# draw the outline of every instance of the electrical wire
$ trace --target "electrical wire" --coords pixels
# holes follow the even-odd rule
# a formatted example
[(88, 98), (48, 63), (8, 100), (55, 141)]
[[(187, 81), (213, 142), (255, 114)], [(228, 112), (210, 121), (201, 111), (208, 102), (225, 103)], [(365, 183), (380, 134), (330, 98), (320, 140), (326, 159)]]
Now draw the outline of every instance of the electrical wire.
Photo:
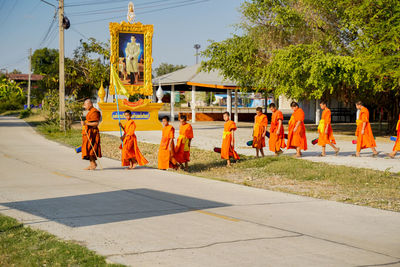
[[(168, 7), (157, 9), (141, 12), (136, 13), (137, 15), (141, 15), (151, 13), (157, 12), (180, 7), (193, 5), (202, 3), (211, 1), (209, 0), (193, 0), (197, 2), (193, 2), (192, 0), (188, 0), (191, 2), (184, 4), (176, 5)], [(124, 15), (119, 15), (121, 16), (117, 16), (99, 19), (86, 21), (80, 22), (75, 23), (74, 25), (80, 25), (84, 24), (97, 22), (109, 20), (113, 20), (123, 18), (126, 16)]]

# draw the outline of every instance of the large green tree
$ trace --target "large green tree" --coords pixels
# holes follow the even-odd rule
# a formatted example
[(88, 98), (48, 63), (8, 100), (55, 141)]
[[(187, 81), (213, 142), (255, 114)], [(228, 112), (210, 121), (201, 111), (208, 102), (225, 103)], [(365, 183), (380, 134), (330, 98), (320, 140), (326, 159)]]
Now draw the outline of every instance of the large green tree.
[[(86, 42), (81, 40), (80, 44), (74, 51), (72, 57), (65, 59), (65, 92), (67, 96), (73, 95), (79, 98), (90, 97), (94, 96), (102, 81), (107, 85), (109, 82), (109, 56), (110, 50), (108, 44), (100, 42), (93, 38), (89, 38)], [(33, 73), (44, 75), (44, 79), (39, 84), (38, 98), (42, 97), (45, 93), (58, 88), (59, 78), (59, 54), (57, 49), (42, 48), (35, 51), (32, 57), (32, 63)]]
[(208, 58), (203, 64), (205, 70), (219, 69), (225, 77), (235, 80), (244, 88), (265, 89), (297, 99), (335, 97), (346, 102), (362, 99), (371, 105), (380, 105), (387, 109), (393, 119), (399, 108), (400, 80), (400, 1), (390, 0), (299, 0), (249, 0), (242, 3), (241, 10), (243, 19), (239, 26), (243, 32), (242, 36), (235, 35), (221, 42), (213, 42), (202, 54)]

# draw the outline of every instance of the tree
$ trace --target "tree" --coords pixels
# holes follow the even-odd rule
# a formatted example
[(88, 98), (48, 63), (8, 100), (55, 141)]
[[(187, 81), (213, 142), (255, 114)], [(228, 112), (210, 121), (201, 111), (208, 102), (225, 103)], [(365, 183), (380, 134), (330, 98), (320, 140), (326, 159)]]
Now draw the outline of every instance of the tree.
[[(87, 97), (92, 97), (100, 86), (102, 80), (106, 86), (109, 82), (109, 62), (110, 50), (108, 44), (100, 42), (93, 38), (90, 38), (86, 41), (81, 41), (79, 46), (75, 49), (71, 58), (65, 58), (65, 90), (66, 96), (74, 96), (79, 99)], [(44, 79), (38, 83), (39, 87), (37, 98), (43, 99), (45, 93), (58, 88), (59, 74), (59, 54), (57, 49), (42, 48), (35, 51), (32, 57), (32, 65), (34, 74), (44, 74)]]
[(162, 75), (170, 73), (175, 71), (187, 67), (184, 65), (175, 65), (166, 63), (162, 63), (159, 65), (160, 66), (154, 69), (156, 77), (162, 76)]
[(14, 110), (22, 108), (25, 101), (25, 95), (21, 87), (14, 81), (10, 80), (6, 78), (2, 78), (0, 81), (0, 112), (3, 112), (7, 110)]
[(79, 47), (74, 50), (73, 57), (66, 59), (66, 95), (76, 95), (79, 99), (87, 97), (92, 97), (100, 87), (102, 80), (106, 86), (109, 84), (110, 70), (110, 65), (109, 61), (110, 55), (110, 51), (108, 43), (99, 42), (93, 38), (89, 38), (88, 41), (81, 41)]
[(335, 97), (348, 103), (359, 98), (372, 105), (383, 105), (393, 118), (399, 107), (400, 81), (400, 2), (393, 0), (366, 0), (362, 1), (344, 0), (301, 0), (248, 0), (241, 5), (243, 19), (239, 26), (243, 32), (242, 36), (235, 35), (221, 42), (213, 42), (202, 54), (209, 58), (203, 65), (204, 70), (219, 69), (224, 76), (237, 81), (242, 88), (266, 89), (293, 98), (302, 99)]

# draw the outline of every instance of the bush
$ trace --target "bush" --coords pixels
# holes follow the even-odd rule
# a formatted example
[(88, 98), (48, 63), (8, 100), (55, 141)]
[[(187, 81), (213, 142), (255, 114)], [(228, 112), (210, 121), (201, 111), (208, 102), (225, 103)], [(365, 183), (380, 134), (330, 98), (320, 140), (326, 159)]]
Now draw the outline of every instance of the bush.
[(11, 81), (5, 78), (3, 78), (0, 82), (0, 111), (1, 113), (8, 110), (15, 110), (22, 109), (25, 101), (25, 96), (23, 91), (15, 81)]
[[(59, 95), (58, 90), (52, 90), (45, 94), (42, 109), (42, 113), (48, 122), (54, 123), (58, 125), (60, 120), (59, 115)], [(82, 114), (82, 103), (78, 101), (74, 101), (74, 97), (69, 98), (71, 99), (65, 101), (66, 126), (68, 130), (71, 126), (73, 121), (78, 120)]]
[(21, 119), (29, 117), (32, 113), (31, 109), (26, 109), (22, 111), (21, 110), (19, 117)]

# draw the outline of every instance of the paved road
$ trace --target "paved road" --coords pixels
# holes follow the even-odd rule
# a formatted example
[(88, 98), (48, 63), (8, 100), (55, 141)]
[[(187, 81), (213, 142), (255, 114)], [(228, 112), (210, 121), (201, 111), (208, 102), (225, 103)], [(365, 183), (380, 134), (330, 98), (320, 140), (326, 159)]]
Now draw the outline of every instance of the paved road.
[(14, 118), (0, 117), (0, 212), (16, 218), (33, 227), (42, 229), (69, 240), (75, 240), (108, 257), (110, 261), (135, 266), (345, 266), (400, 266), (400, 213), (391, 212), (275, 192), (145, 168), (129, 171), (121, 169), (118, 162), (110, 159), (101, 159), (104, 170), (91, 172), (81, 170), (86, 165), (72, 149), (47, 140), (37, 134), (23, 122)]

